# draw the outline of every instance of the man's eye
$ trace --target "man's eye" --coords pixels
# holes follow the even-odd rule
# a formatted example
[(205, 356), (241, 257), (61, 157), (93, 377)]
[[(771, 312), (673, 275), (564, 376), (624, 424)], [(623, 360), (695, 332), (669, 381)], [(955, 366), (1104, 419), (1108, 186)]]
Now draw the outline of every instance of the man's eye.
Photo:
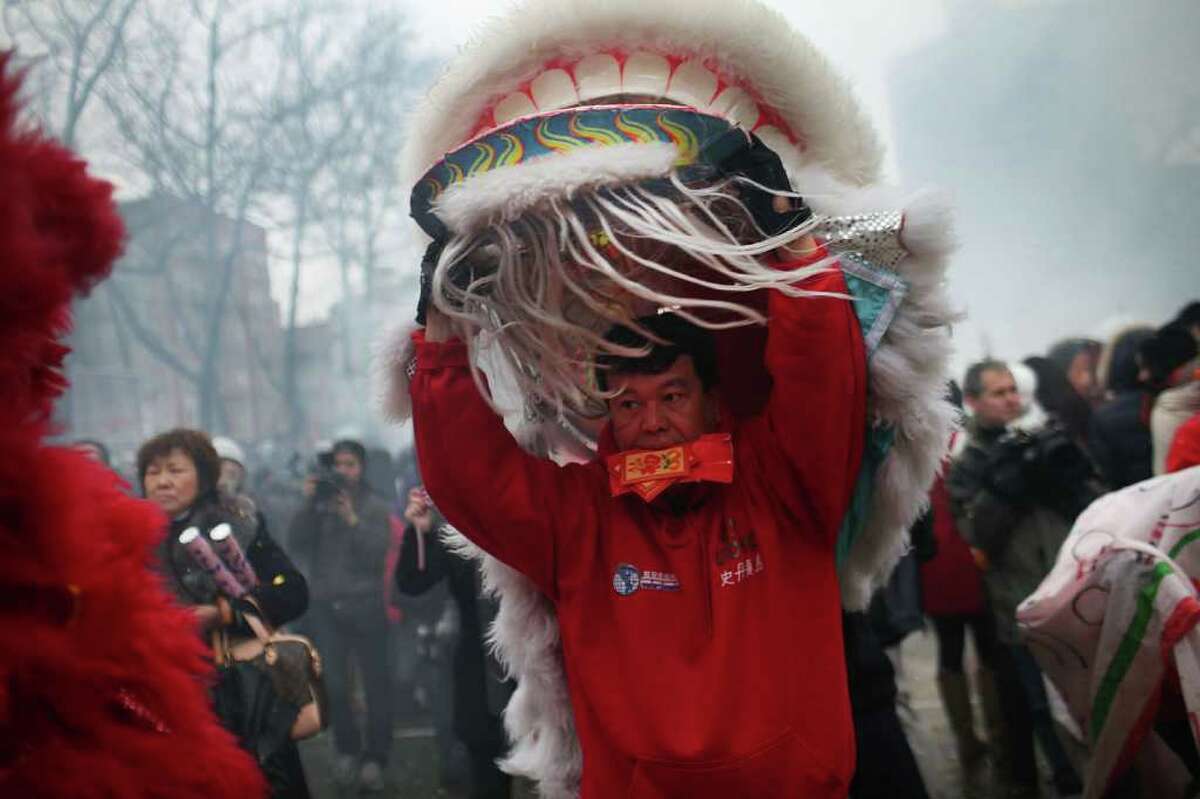
[(673, 392), (668, 394), (664, 397), (664, 401), (670, 404), (674, 404), (683, 399), (683, 395), (677, 392)]
[(636, 400), (624, 400), (620, 402), (620, 407), (624, 410), (633, 410), (637, 408), (639, 404)]

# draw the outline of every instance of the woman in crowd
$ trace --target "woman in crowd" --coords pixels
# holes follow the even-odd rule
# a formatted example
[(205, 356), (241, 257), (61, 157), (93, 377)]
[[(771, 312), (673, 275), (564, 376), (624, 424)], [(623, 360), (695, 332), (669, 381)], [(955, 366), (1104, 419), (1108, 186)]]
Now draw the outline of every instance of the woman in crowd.
[(1152, 447), (1148, 419), (1152, 398), (1139, 377), (1138, 351), (1143, 342), (1153, 335), (1154, 331), (1151, 327), (1140, 326), (1127, 329), (1118, 334), (1106, 348), (1101, 365), (1102, 379), (1106, 389), (1107, 401), (1093, 413), (1089, 429), (1088, 450), (1095, 462), (1105, 483), (1114, 490), (1152, 477)]
[[(160, 565), (170, 590), (195, 613), (198, 631), (206, 638), (223, 628), (231, 641), (254, 636), (245, 619), (249, 613), (276, 627), (300, 616), (308, 606), (308, 589), (304, 578), (269, 535), (251, 502), (243, 497), (230, 497), (219, 493), (220, 459), (207, 434), (197, 430), (177, 429), (156, 436), (143, 444), (137, 458), (139, 483), (146, 498), (160, 506), (170, 523), (160, 556)], [(218, 664), (213, 692), (215, 710), (224, 725), (255, 755), (271, 786), (273, 798), (301, 799), (309, 794), (291, 730), (299, 711), (273, 692), (268, 676), (249, 663)], [(206, 537), (218, 524), (227, 523), (259, 580), (258, 586), (234, 601), (221, 593), (207, 573), (196, 564), (178, 538), (192, 526)]]

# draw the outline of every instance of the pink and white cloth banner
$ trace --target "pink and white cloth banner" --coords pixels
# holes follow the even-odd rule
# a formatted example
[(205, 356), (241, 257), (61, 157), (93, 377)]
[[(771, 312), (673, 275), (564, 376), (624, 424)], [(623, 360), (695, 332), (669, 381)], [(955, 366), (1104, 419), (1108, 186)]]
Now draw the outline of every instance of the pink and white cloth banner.
[(1079, 516), (1048, 577), (1017, 609), (1017, 618), (1027, 645), (1059, 692), (1086, 739), (1091, 755), (1085, 778), (1085, 799), (1099, 799), (1131, 764), (1138, 763), (1143, 787), (1157, 797), (1184, 797), (1191, 779), (1184, 765), (1154, 731), (1167, 675), (1176, 672), (1193, 736), (1200, 743), (1200, 596), (1196, 590), (1200, 573), (1200, 466), (1189, 470), (1148, 480), (1101, 497)]

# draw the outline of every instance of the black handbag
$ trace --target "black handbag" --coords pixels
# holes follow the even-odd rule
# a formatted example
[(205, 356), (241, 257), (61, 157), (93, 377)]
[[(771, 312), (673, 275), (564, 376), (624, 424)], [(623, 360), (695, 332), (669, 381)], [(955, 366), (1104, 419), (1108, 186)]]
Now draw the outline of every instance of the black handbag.
[(231, 666), (235, 664), (248, 664), (267, 676), (276, 695), (299, 709), (290, 731), (291, 740), (302, 740), (315, 736), (329, 725), (328, 701), (323, 679), (323, 670), (320, 655), (313, 643), (304, 636), (280, 632), (271, 628), (261, 616), (244, 612), (246, 622), (255, 637), (232, 641), (224, 628), (214, 632), (214, 658), (219, 666)]

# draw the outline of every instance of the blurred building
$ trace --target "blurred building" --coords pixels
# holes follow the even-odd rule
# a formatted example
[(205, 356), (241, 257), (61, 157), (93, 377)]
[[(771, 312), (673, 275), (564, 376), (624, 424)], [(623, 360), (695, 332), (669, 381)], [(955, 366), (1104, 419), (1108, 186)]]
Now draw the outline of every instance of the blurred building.
[[(206, 355), (211, 338), (220, 332), (211, 372), (219, 376), (208, 398), (213, 430), (247, 442), (269, 440), (287, 431), (286, 406), (270, 375), (280, 362), (283, 342), (279, 308), (270, 296), (265, 229), (247, 222), (239, 230), (231, 218), (210, 214), (201, 203), (158, 195), (120, 205), (128, 233), (126, 253), (116, 265), (113, 276), (76, 304), (67, 368), (72, 387), (57, 407), (57, 420), (68, 438), (87, 437), (102, 440), (120, 457), (127, 457), (145, 437), (177, 425), (201, 426)], [(222, 292), (225, 259), (231, 251), (228, 292)], [(212, 319), (224, 293), (219, 332)]]

